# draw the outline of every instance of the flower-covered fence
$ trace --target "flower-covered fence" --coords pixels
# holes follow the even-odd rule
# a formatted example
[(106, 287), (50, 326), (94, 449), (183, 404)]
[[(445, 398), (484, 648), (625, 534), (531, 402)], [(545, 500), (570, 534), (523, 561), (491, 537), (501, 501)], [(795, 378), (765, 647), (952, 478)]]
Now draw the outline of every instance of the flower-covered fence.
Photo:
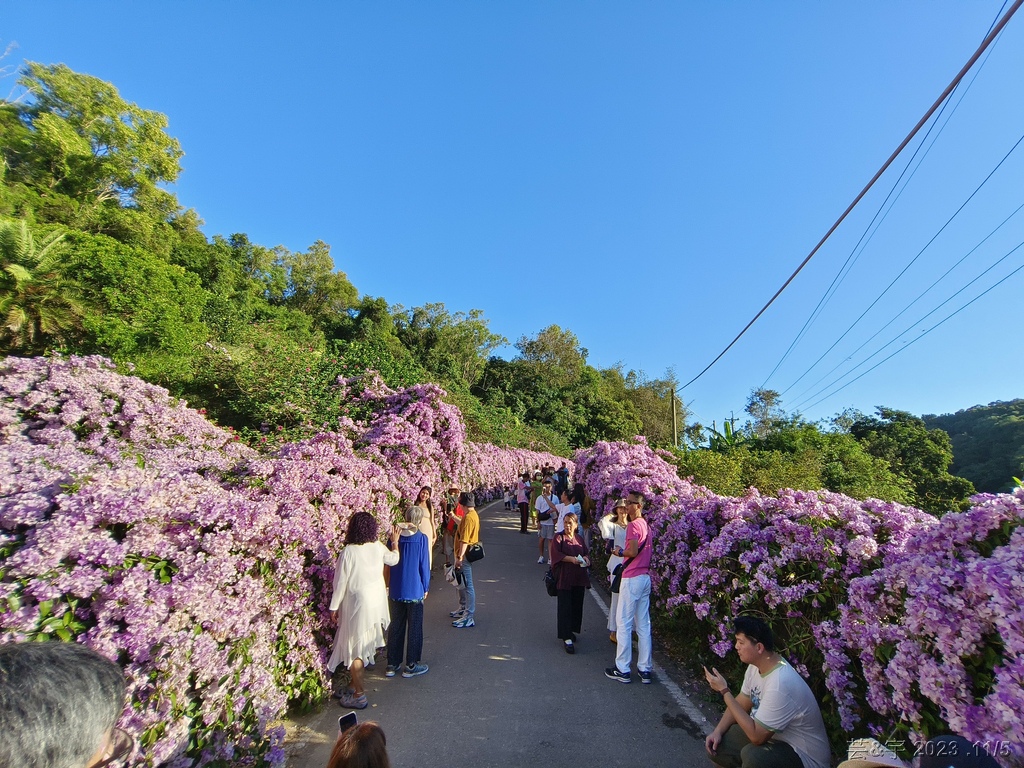
[[(290, 703), (316, 702), (326, 691), (325, 657), (331, 635), (325, 610), (335, 555), (352, 511), (371, 510), (385, 526), (421, 485), (457, 484), (489, 499), (524, 470), (561, 461), (550, 455), (468, 442), (459, 413), (432, 384), (393, 391), (372, 377), (338, 382), (350, 392), (335, 429), (260, 455), (159, 388), (117, 373), (109, 361), (93, 358), (6, 360), (0, 363), (0, 640), (51, 639), (82, 641), (123, 664), (129, 682), (130, 704), (122, 722), (141, 741), (140, 764), (282, 765), (280, 717)], [(631, 443), (599, 443), (575, 456), (575, 473), (602, 513), (629, 490), (644, 492), (655, 537), (655, 606), (669, 616), (683, 617), (695, 640), (723, 657), (731, 646), (728, 618), (746, 610), (771, 617), (788, 654), (823, 698), (837, 746), (849, 735), (953, 732), (988, 743), (1015, 743), (1024, 729), (1024, 532), (1024, 493), (975, 497), (971, 510), (938, 518), (901, 505), (819, 491), (721, 497), (678, 477), (670, 463), (639, 439)]]
[(655, 545), (652, 573), (655, 609), (678, 619), (675, 626), (688, 627), (690, 646), (699, 645), (724, 658), (732, 646), (730, 619), (743, 611), (761, 615), (775, 625), (783, 650), (822, 698), (834, 745), (840, 748), (855, 734), (918, 739), (949, 731), (1024, 758), (1024, 487), (1011, 494), (975, 496), (970, 510), (937, 518), (917, 509), (876, 500), (859, 501), (836, 493), (784, 491), (769, 497), (752, 490), (742, 498), (721, 497), (679, 478), (668, 462), (639, 438), (633, 443), (600, 443), (575, 455), (577, 475), (603, 512), (631, 490), (645, 493)]
[(386, 526), (420, 486), (454, 482), (488, 499), (525, 469), (558, 461), (552, 455), (468, 443), (458, 410), (442, 402), (443, 391), (429, 384), (393, 392), (378, 381), (339, 382), (352, 390), (353, 405), (334, 430), (282, 447), (270, 456), (258, 454), (159, 387), (117, 373), (109, 360), (89, 357), (68, 359), (7, 359), (0, 363), (0, 641), (52, 639), (83, 642), (123, 665), (129, 685), (129, 706), (120, 724), (138, 738), (140, 765), (283, 765), (283, 730), (277, 723), (288, 706), (322, 699), (327, 683), (325, 664), (330, 635), (326, 609), (334, 559), (351, 513), (368, 509)]

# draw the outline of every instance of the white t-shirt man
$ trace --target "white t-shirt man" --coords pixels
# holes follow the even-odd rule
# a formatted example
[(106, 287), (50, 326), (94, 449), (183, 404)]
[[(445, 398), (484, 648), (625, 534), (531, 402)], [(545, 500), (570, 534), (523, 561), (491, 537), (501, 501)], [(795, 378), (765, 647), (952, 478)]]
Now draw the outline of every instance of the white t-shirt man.
[(564, 533), (564, 521), (566, 516), (571, 513), (576, 515), (579, 522), (581, 509), (581, 505), (577, 503), (569, 504), (559, 504), (555, 504), (558, 512), (557, 521), (555, 525), (555, 533)]
[(557, 498), (552, 494), (538, 496), (535, 506), (538, 514), (548, 513), (552, 516), (547, 520), (539, 520), (539, 535), (541, 538), (552, 539), (555, 532), (555, 524), (558, 513), (557, 506)]
[(785, 660), (781, 662), (762, 677), (755, 665), (749, 665), (746, 671), (741, 692), (749, 697), (753, 704), (751, 716), (765, 728), (774, 732), (773, 740), (789, 744), (800, 758), (805, 768), (830, 768), (830, 748), (820, 710), (812, 692), (801, 676)]

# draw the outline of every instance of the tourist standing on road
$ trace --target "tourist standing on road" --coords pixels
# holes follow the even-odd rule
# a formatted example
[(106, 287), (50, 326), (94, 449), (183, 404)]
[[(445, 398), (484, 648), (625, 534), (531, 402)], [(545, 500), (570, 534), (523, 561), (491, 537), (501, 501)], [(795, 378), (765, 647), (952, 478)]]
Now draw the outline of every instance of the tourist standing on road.
[(354, 709), (367, 708), (363, 678), (364, 664), (371, 662), (377, 649), (385, 645), (384, 632), (391, 623), (383, 574), (383, 565), (394, 566), (399, 563), (398, 545), (400, 530), (396, 525), (392, 530), (390, 551), (378, 539), (378, 523), (371, 513), (357, 512), (349, 520), (344, 547), (337, 560), (330, 609), (332, 617), (338, 625), (328, 669), (333, 673), (339, 664), (347, 665), (351, 678), (350, 689), (335, 693), (342, 706)]
[[(607, 565), (609, 573), (609, 585), (613, 581), (615, 568), (623, 562), (623, 558), (614, 552), (624, 550), (626, 542), (626, 533), (627, 521), (625, 500), (620, 499), (615, 502), (612, 512), (604, 517), (599, 523), (602, 538), (606, 540), (609, 554)], [(611, 642), (617, 642), (617, 629), (616, 614), (618, 606), (619, 592), (613, 591), (611, 595), (609, 615), (607, 625), (610, 635)]]
[(564, 492), (569, 490), (569, 472), (565, 462), (562, 462), (561, 466), (555, 474), (555, 493), (560, 496)]
[(406, 678), (417, 676), (429, 671), (427, 665), (420, 663), (423, 644), (423, 619), (424, 601), (428, 595), (430, 583), (430, 555), (428, 539), (420, 528), (424, 509), (419, 506), (412, 506), (406, 513), (406, 522), (398, 526), (401, 530), (398, 542), (399, 563), (391, 568), (390, 577), (389, 602), (391, 621), (388, 631), (386, 677), (393, 677), (399, 672)]
[(538, 528), (538, 548), (539, 556), (537, 562), (542, 564), (550, 560), (550, 543), (554, 536), (558, 512), (557, 508), (558, 500), (552, 491), (552, 480), (548, 478), (542, 481), (542, 493), (536, 500), (535, 505), (539, 523)]
[(422, 519), (418, 524), (418, 529), (426, 535), (429, 543), (428, 551), (431, 565), (433, 548), (437, 535), (437, 521), (434, 515), (433, 508), (431, 500), (432, 490), (430, 486), (423, 486), (420, 490), (415, 501), (414, 505), (421, 508), (423, 511)]
[(529, 507), (531, 518), (537, 520), (536, 502), (543, 492), (542, 485), (542, 475), (539, 471), (535, 472), (530, 484)]
[(454, 551), (455, 534), (463, 513), (458, 503), (459, 489), (456, 485), (451, 485), (445, 498), (442, 520), (442, 550), (445, 557), (445, 568), (452, 566)]
[(460, 611), (453, 613), (453, 628), (467, 628), (475, 626), (475, 592), (472, 563), (466, 559), (467, 549), (480, 541), (480, 521), (475, 506), (475, 497), (472, 493), (462, 492), (459, 498), (459, 505), (466, 511), (456, 533), (455, 548), (455, 568), (461, 571), (464, 581), (464, 587), (460, 592)]
[(617, 631), (617, 653), (614, 666), (606, 669), (606, 677), (624, 683), (631, 682), (630, 668), (632, 657), (631, 635), (635, 627), (638, 637), (638, 649), (637, 670), (642, 683), (651, 683), (653, 666), (651, 626), (649, 611), (651, 586), (650, 567), (652, 545), (650, 529), (646, 521), (642, 517), (644, 498), (640, 492), (630, 492), (626, 498), (627, 519), (626, 546), (612, 551), (624, 558), (616, 617)]
[(520, 515), (520, 534), (528, 534), (530, 498), (530, 477), (528, 472), (524, 471), (517, 483), (516, 501)]
[(554, 531), (555, 535), (564, 532), (564, 523), (565, 519), (568, 514), (575, 514), (577, 518), (577, 522), (578, 528), (581, 517), (581, 506), (570, 490), (563, 490), (560, 495), (560, 500), (556, 507), (558, 513)]
[(583, 540), (578, 534), (578, 519), (575, 513), (568, 513), (564, 519), (564, 532), (555, 535), (551, 545), (551, 562), (557, 590), (557, 625), (558, 637), (563, 640), (566, 653), (574, 654), (577, 633), (581, 632), (585, 591), (590, 588), (589, 569), (590, 564), (589, 551)]
[(713, 690), (723, 696), (726, 710), (714, 730), (706, 737), (705, 746), (711, 761), (726, 768), (753, 766), (801, 766), (805, 768), (828, 768), (831, 763), (831, 752), (821, 713), (812, 691), (800, 675), (774, 648), (773, 634), (765, 622), (755, 617), (741, 616), (734, 620), (735, 646), (740, 661), (748, 665), (739, 695), (732, 696), (727, 680), (716, 670), (704, 669), (707, 681)]

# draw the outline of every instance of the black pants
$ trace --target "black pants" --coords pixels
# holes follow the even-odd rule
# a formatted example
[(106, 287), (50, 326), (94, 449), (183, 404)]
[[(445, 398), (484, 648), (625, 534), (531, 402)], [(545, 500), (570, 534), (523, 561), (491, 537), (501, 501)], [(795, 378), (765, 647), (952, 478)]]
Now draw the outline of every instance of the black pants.
[(402, 602), (389, 600), (391, 622), (388, 629), (387, 650), (388, 666), (400, 667), (404, 656), (408, 665), (413, 666), (421, 660), (423, 641), (423, 602)]
[(529, 513), (529, 502), (519, 502), (518, 506), (521, 518), (521, 533), (525, 533), (528, 532)]
[(585, 588), (581, 586), (571, 588), (567, 590), (557, 590), (557, 616), (558, 638), (564, 640), (576, 640), (576, 633), (581, 632), (584, 600), (585, 594)]

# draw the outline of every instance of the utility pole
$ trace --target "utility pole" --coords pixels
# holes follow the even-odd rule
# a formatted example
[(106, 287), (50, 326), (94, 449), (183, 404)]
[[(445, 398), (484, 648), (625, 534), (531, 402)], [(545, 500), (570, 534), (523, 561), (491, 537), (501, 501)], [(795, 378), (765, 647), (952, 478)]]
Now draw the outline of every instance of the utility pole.
[(678, 450), (679, 447), (677, 411), (676, 406), (675, 391), (670, 389), (671, 401), (672, 422), (673, 438), (673, 447)]

